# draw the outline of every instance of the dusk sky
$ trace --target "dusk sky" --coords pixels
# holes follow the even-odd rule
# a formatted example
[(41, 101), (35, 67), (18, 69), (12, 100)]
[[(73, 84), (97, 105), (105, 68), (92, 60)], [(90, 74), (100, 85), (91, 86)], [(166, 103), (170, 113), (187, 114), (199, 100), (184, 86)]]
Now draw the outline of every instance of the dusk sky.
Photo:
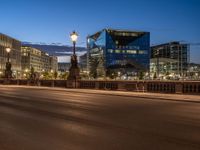
[(0, 14), (0, 32), (6, 34), (22, 41), (35, 42), (56, 43), (60, 43), (68, 45), (70, 44), (69, 33), (76, 29), (80, 35), (78, 45), (82, 46), (86, 46), (86, 37), (88, 34), (92, 34), (104, 28), (125, 29), (147, 31), (151, 32), (151, 44), (158, 44), (168, 42), (175, 40), (191, 43), (191, 61), (200, 63), (200, 0), (70, 0), (0, 0), (1, 13)]

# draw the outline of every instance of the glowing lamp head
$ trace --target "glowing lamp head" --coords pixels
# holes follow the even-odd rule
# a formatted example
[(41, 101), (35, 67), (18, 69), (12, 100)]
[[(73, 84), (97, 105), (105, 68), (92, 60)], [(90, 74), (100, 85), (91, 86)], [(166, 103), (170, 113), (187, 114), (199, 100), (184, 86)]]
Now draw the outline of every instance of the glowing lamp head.
[(10, 53), (11, 49), (12, 48), (6, 48), (6, 52), (9, 53)]
[(70, 35), (72, 42), (76, 42), (78, 38), (78, 35), (74, 30)]

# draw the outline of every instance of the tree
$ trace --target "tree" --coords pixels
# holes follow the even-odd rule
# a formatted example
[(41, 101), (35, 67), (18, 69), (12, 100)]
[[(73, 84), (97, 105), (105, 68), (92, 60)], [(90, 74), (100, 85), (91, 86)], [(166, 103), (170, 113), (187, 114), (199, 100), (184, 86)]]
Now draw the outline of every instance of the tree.
[(154, 73), (153, 78), (154, 79), (158, 78), (157, 77), (156, 73)]
[(49, 71), (48, 73), (47, 71), (43, 73), (43, 78), (45, 79), (49, 79)]
[(58, 72), (56, 70), (54, 73), (54, 79), (57, 79), (58, 75)]
[(30, 79), (35, 79), (35, 72), (34, 67), (31, 67), (30, 74)]
[(166, 76), (169, 76), (171, 74), (168, 72), (166, 72)]
[(81, 72), (81, 78), (84, 79), (88, 79), (89, 77), (88, 73), (86, 72)]
[(97, 77), (97, 68), (99, 64), (98, 58), (94, 58), (90, 57), (90, 63), (91, 65), (90, 70), (90, 74), (89, 74), (92, 78), (96, 79)]
[(143, 80), (144, 78), (144, 72), (140, 71), (139, 74), (139, 80)]
[(118, 73), (110, 69), (109, 68), (106, 72), (106, 76), (110, 78), (111, 79), (116, 79), (118, 75)]
[(61, 79), (65, 79), (63, 80), (67, 79), (67, 78), (69, 74), (68, 72), (64, 72), (66, 73), (61, 73), (59, 77)]

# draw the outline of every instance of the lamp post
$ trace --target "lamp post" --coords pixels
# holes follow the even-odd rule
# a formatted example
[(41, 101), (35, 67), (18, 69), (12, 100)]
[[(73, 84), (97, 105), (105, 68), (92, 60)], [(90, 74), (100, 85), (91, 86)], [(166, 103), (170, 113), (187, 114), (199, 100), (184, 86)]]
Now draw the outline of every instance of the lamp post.
[(73, 55), (76, 55), (75, 50), (76, 43), (78, 38), (78, 34), (74, 31), (70, 34), (71, 39), (73, 43)]
[(9, 62), (10, 56), (10, 54), (11, 48), (6, 48), (7, 56), (7, 62)]
[(71, 66), (69, 70), (69, 75), (67, 79), (68, 80), (72, 81), (72, 84), (74, 81), (74, 86), (71, 86), (76, 88), (77, 87), (76, 85), (77, 79), (80, 79), (80, 70), (78, 66), (78, 63), (76, 53), (76, 43), (78, 38), (78, 34), (74, 31), (70, 34), (71, 40), (73, 43), (73, 55), (71, 57)]
[(10, 56), (11, 48), (6, 48), (7, 55), (7, 59), (5, 73), (5, 78), (8, 79), (12, 78), (12, 73), (11, 68), (12, 66), (10, 62)]

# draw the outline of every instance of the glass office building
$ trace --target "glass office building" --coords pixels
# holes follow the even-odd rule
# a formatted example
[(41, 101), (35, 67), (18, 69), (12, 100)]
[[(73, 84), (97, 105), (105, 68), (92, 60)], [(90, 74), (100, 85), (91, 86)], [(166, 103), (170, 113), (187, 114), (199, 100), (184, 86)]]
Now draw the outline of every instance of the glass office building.
[(190, 55), (190, 45), (188, 44), (184, 44), (177, 41), (173, 41), (175, 42), (166, 43), (158, 45), (152, 46), (151, 49), (151, 58), (150, 69), (151, 75), (157, 74), (157, 76), (161, 77), (167, 75), (187, 76), (186, 75), (187, 73)]
[(150, 33), (148, 32), (129, 31), (125, 30), (102, 29), (103, 30), (92, 35), (87, 37), (88, 59), (88, 68), (92, 77), (97, 78), (95, 77), (116, 76), (137, 76), (139, 72), (148, 72), (149, 68), (150, 60)]

